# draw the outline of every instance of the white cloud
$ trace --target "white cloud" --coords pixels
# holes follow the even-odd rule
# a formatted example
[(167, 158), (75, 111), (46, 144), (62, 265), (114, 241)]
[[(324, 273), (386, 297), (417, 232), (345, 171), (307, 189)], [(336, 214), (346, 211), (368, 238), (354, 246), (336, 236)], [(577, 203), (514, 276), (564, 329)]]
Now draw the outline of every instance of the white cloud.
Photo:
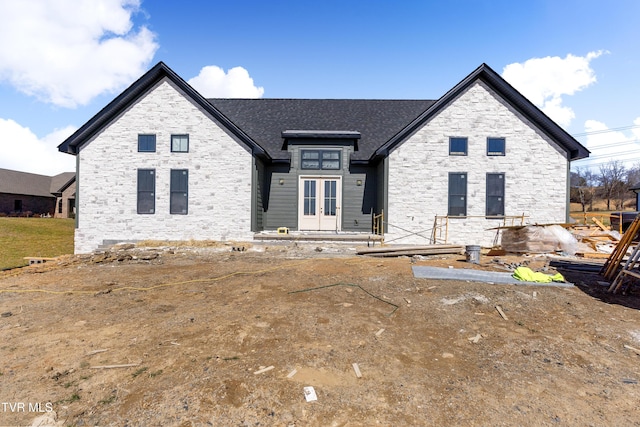
[(209, 98), (259, 98), (263, 96), (264, 92), (264, 87), (256, 87), (247, 70), (241, 67), (236, 67), (229, 69), (227, 74), (221, 67), (211, 65), (203, 67), (198, 75), (187, 82), (194, 87), (203, 96)]
[(585, 165), (588, 164), (591, 168), (596, 168), (611, 161), (618, 160), (622, 162), (629, 168), (640, 161), (640, 116), (634, 120), (634, 126), (626, 132), (624, 127), (622, 130), (612, 130), (604, 123), (594, 120), (586, 120), (585, 127), (586, 138), (585, 145), (591, 152), (589, 159), (585, 159)]
[(63, 172), (70, 172), (75, 171), (75, 156), (60, 153), (56, 147), (76, 130), (72, 127), (56, 130), (40, 140), (29, 128), (24, 127), (10, 119), (6, 120), (0, 118), (0, 133), (4, 137), (0, 138), (0, 151), (2, 155), (0, 159), (0, 168), (15, 170), (47, 175), (53, 175)]
[(131, 18), (139, 10), (140, 0), (31, 0), (27, 1), (0, 1), (0, 80), (8, 81), (20, 91), (43, 101), (65, 107), (73, 107), (87, 104), (95, 96), (116, 91), (131, 83), (145, 71), (158, 47), (154, 34), (145, 27), (135, 28)]
[(502, 75), (507, 81), (544, 112), (561, 126), (568, 127), (575, 115), (572, 109), (562, 104), (564, 95), (572, 95), (586, 88), (596, 82), (596, 76), (590, 66), (590, 62), (602, 55), (604, 51), (595, 51), (582, 57), (569, 54), (564, 58), (557, 57), (533, 58), (521, 63), (513, 63), (504, 67)]

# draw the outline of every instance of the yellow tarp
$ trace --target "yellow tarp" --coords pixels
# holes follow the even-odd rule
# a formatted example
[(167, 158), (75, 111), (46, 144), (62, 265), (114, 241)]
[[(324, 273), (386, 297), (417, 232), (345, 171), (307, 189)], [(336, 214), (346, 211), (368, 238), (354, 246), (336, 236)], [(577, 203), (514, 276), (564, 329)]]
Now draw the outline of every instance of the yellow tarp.
[(565, 282), (565, 278), (559, 272), (554, 275), (550, 275), (543, 273), (539, 272), (535, 272), (527, 267), (518, 267), (514, 270), (513, 277), (518, 280), (530, 282), (544, 283), (557, 282)]

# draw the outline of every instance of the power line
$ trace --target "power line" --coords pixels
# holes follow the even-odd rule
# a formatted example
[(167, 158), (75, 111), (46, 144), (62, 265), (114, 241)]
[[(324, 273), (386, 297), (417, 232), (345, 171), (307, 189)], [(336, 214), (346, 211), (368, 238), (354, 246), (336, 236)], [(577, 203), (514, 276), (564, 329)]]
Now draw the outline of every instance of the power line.
[(630, 125), (628, 126), (599, 130), (593, 131), (574, 134), (571, 136), (576, 137), (585, 136), (599, 134), (619, 131), (635, 129), (636, 128), (640, 128), (640, 125)]
[(597, 150), (616, 146), (617, 147), (625, 145), (632, 144), (640, 143), (640, 140), (636, 139), (632, 140), (622, 141), (595, 146), (597, 147), (590, 148), (590, 152), (592, 150)]

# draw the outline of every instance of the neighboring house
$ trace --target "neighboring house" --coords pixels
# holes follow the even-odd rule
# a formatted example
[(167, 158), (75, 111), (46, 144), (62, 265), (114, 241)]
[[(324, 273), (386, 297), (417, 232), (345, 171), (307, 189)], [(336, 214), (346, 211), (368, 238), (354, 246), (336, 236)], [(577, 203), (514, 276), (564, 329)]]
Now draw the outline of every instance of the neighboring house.
[(253, 240), (254, 233), (286, 227), (293, 231), (372, 232), (372, 215), (384, 213), (386, 239), (398, 243), (428, 243), (436, 216), (447, 216), (447, 240), (453, 243), (490, 245), (505, 216), (518, 215), (533, 223), (567, 222), (570, 162), (588, 156), (589, 152), (484, 63), (438, 100), (224, 99), (205, 99), (167, 66), (160, 62), (59, 146), (59, 150), (78, 156), (77, 168), (78, 214), (74, 249), (79, 253), (92, 251), (105, 242), (140, 240)]
[(73, 217), (75, 210), (75, 173), (71, 172), (63, 173), (53, 176), (48, 176), (5, 169), (0, 169), (0, 215), (7, 216), (47, 216), (68, 218)]

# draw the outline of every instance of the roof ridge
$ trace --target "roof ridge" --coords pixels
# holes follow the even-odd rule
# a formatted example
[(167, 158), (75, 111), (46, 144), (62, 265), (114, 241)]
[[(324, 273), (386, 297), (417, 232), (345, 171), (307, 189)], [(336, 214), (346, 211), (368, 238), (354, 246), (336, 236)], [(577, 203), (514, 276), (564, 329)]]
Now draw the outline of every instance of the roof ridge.
[(392, 101), (407, 102), (405, 101), (426, 102), (430, 102), (438, 100), (436, 99), (406, 98), (407, 99), (399, 98), (219, 98), (213, 97), (215, 98), (205, 98), (210, 101), (223, 100), (257, 101), (266, 100), (291, 101), (379, 101), (383, 102)]

